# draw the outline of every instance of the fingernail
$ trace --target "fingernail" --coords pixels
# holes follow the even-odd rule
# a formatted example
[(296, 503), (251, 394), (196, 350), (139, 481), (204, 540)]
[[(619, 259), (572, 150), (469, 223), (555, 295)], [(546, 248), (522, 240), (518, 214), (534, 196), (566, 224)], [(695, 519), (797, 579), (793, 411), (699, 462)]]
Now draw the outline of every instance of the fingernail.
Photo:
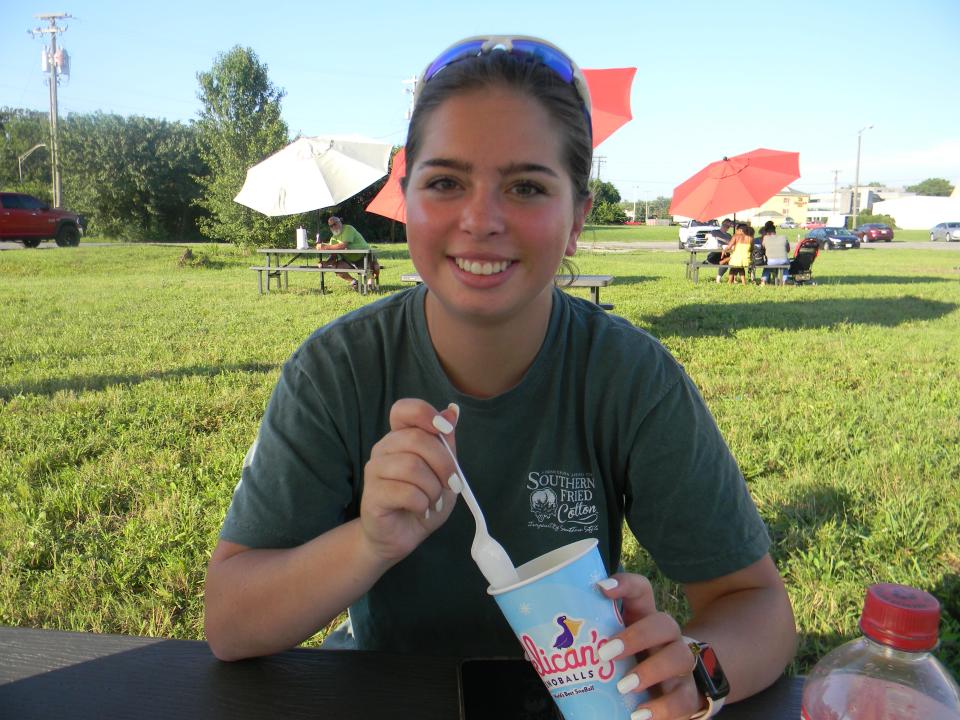
[(623, 652), (624, 648), (623, 642), (617, 638), (609, 641), (599, 648), (598, 653), (599, 657), (604, 661), (608, 661), (619, 655)]
[(443, 497), (441, 496), (437, 501), (435, 505), (435, 509), (438, 513), (442, 512), (443, 504)]
[(440, 415), (436, 415), (432, 421), (433, 426), (439, 431), (444, 434), (449, 434), (453, 432), (454, 428), (447, 420)]
[(424, 518), (428, 520), (430, 517), (430, 510), (428, 506), (424, 514)]
[(451, 403), (448, 405), (448, 409), (454, 412), (456, 419), (459, 419), (460, 411), (459, 405), (455, 403)]
[(631, 720), (649, 720), (653, 717), (653, 713), (648, 709), (642, 708), (637, 710), (631, 714)]
[(615, 578), (607, 578), (597, 582), (597, 585), (601, 588), (608, 591), (618, 587), (619, 583)]
[(462, 491), (462, 484), (457, 474), (452, 474), (448, 480), (448, 485), (451, 490), (455, 493), (460, 494)]
[(633, 673), (629, 673), (622, 678), (617, 684), (618, 691), (622, 694), (626, 694), (638, 687), (640, 683), (640, 681), (637, 675)]

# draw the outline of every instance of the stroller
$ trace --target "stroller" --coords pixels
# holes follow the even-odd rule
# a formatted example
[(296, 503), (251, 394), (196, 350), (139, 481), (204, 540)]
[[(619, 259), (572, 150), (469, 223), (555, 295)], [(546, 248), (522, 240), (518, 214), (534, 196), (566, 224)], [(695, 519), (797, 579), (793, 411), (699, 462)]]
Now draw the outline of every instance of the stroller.
[(817, 284), (813, 281), (812, 270), (812, 265), (819, 253), (819, 243), (814, 238), (805, 238), (795, 247), (794, 256), (790, 263), (789, 272), (789, 278), (788, 282), (793, 281), (794, 284)]

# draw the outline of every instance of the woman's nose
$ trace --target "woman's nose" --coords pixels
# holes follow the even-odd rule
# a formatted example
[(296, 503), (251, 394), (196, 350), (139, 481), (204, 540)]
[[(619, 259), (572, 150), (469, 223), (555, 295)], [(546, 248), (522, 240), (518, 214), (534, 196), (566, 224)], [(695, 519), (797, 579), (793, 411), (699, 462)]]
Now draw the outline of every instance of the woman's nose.
[(476, 237), (481, 238), (501, 233), (504, 231), (503, 201), (498, 189), (487, 189), (476, 187), (469, 193), (461, 213), (460, 229)]

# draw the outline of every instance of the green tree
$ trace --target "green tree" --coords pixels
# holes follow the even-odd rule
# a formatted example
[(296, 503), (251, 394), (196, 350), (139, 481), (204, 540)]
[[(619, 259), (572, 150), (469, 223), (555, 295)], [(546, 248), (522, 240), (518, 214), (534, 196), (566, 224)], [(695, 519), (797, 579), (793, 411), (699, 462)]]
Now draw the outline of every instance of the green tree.
[(857, 217), (857, 222), (858, 226), (864, 224), (875, 223), (888, 224), (892, 229), (897, 229), (895, 220), (892, 216), (884, 214), (872, 214), (868, 212), (860, 212)]
[(587, 219), (587, 224), (599, 225), (622, 224), (627, 222), (628, 218), (624, 210), (617, 204), (603, 202), (594, 205)]
[(950, 196), (954, 189), (947, 179), (939, 178), (929, 178), (917, 184), (906, 188), (907, 192), (913, 192), (923, 196)]
[(195, 202), (199, 195), (199, 187), (194, 176), (205, 174), (206, 168), (200, 157), (197, 133), (192, 126), (144, 117), (126, 117), (110, 114), (95, 113), (87, 115), (70, 115), (62, 124), (62, 160), (64, 168), (64, 195), (71, 207), (88, 217), (90, 231), (130, 240), (148, 239), (152, 240), (191, 239), (198, 237)]
[[(0, 110), (0, 188), (11, 191), (25, 192), (48, 202), (52, 200), (49, 141), (49, 125), (46, 112), (5, 107)], [(37, 149), (21, 162), (17, 162), (19, 158), (41, 143), (48, 145)]]
[(615, 205), (621, 201), (621, 196), (619, 192), (613, 184), (597, 179), (591, 179), (589, 182), (589, 190), (593, 193), (594, 205), (604, 204), (610, 204)]
[(295, 237), (294, 228), (305, 220), (303, 215), (271, 218), (236, 203), (233, 199), (242, 187), (247, 169), (288, 144), (287, 127), (281, 117), (281, 101), (285, 93), (270, 82), (266, 64), (262, 63), (252, 49), (236, 46), (229, 51), (218, 55), (211, 70), (197, 75), (200, 86), (198, 96), (202, 104), (198, 124), (201, 156), (209, 168), (209, 174), (196, 177), (201, 186), (201, 198), (196, 202), (210, 213), (199, 221), (201, 232), (208, 237), (244, 245), (290, 245)]
[(627, 220), (626, 214), (619, 206), (622, 197), (614, 184), (596, 179), (590, 179), (589, 188), (593, 196), (593, 206), (586, 220), (587, 224), (621, 224)]

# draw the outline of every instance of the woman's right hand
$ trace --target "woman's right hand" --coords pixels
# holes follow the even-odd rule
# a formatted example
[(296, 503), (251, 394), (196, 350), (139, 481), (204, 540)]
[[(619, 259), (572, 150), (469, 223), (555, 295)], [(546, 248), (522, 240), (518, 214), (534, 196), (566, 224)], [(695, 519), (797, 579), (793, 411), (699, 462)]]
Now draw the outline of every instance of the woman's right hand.
[[(455, 467), (438, 437), (440, 431), (434, 423), (437, 416), (454, 428), (460, 411), (454, 404), (439, 413), (427, 402), (417, 399), (400, 399), (392, 406), (389, 419), (391, 430), (373, 447), (364, 472), (364, 487), (361, 501), (360, 520), (363, 536), (374, 553), (391, 564), (405, 557), (448, 519), (457, 496), (448, 486), (448, 480), (455, 472)], [(453, 448), (454, 440), (452, 431), (447, 437)]]

